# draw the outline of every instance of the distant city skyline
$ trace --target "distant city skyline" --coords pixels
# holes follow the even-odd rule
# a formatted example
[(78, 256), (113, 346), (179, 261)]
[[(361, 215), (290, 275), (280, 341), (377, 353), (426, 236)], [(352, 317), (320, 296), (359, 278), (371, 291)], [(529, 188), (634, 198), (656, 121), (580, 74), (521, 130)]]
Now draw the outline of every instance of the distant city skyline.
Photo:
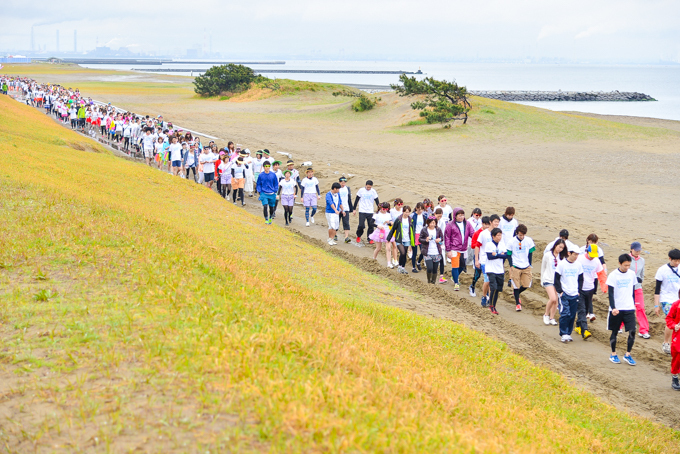
[(308, 0), (277, 2), (270, 0), (254, 0), (248, 3), (199, 0), (187, 7), (185, 2), (167, 0), (160, 9), (155, 5), (120, 0), (114, 8), (71, 0), (59, 2), (8, 0), (1, 13), (0, 53), (30, 53), (44, 56), (92, 53), (97, 47), (110, 49), (109, 54), (171, 57), (220, 58), (430, 61), (542, 61), (626, 63), (680, 62), (680, 2), (665, 0), (635, 1), (629, 0), (588, 2), (584, 0), (557, 3), (528, 0), (509, 2), (486, 0), (470, 3), (435, 1), (422, 5), (401, 0), (364, 2), (349, 0), (340, 7)]

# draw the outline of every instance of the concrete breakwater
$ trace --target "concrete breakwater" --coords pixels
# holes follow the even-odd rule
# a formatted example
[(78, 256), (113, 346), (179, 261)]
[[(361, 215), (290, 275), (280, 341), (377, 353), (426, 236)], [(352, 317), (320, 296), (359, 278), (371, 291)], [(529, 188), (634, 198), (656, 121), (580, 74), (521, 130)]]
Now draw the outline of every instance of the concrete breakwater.
[(657, 101), (647, 94), (635, 92), (621, 92), (617, 91), (605, 92), (587, 92), (555, 91), (470, 91), (471, 94), (482, 97), (507, 101), (528, 101), (533, 102), (556, 101), (616, 101), (626, 102), (647, 101)]

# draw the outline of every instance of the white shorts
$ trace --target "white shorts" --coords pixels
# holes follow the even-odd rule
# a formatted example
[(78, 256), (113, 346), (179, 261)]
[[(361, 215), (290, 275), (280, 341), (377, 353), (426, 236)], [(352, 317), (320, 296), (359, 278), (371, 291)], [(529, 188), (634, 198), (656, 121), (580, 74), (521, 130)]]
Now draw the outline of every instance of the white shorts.
[(337, 230), (339, 229), (339, 215), (335, 213), (326, 213), (325, 212), (329, 230), (330, 229)]

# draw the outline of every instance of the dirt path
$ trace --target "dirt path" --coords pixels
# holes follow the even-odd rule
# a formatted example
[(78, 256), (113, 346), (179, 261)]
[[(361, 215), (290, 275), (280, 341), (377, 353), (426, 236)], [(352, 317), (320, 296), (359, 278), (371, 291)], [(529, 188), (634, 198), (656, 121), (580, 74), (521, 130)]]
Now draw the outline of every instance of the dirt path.
[[(327, 230), (323, 213), (319, 212), (316, 217), (317, 223), (305, 228), (304, 209), (297, 206), (291, 228), (302, 240), (321, 247), (361, 269), (391, 280), (425, 296), (422, 303), (393, 303), (398, 307), (423, 315), (451, 320), (483, 332), (506, 343), (510, 349), (537, 363), (546, 366), (568, 378), (575, 384), (617, 407), (658, 421), (675, 428), (680, 428), (680, 395), (671, 389), (669, 371), (670, 357), (660, 352), (663, 325), (661, 319), (651, 316), (650, 321), (653, 337), (648, 341), (638, 337), (632, 354), (639, 363), (636, 367), (612, 364), (609, 360), (609, 334), (605, 325), (607, 306), (603, 297), (596, 297), (594, 302), (597, 319), (591, 326), (593, 337), (586, 342), (576, 337), (573, 343), (563, 344), (559, 341), (558, 326), (544, 326), (541, 319), (547, 295), (539, 285), (523, 293), (523, 312), (516, 312), (510, 291), (506, 289), (498, 306), (500, 316), (494, 316), (480, 306), (480, 298), (471, 298), (466, 290), (472, 280), (468, 273), (461, 276), (461, 292), (454, 292), (452, 284), (430, 285), (425, 282), (425, 273), (401, 275), (385, 266), (385, 255), (381, 252), (379, 261), (373, 260), (373, 247), (341, 243), (331, 248), (326, 242)], [(261, 206), (257, 199), (246, 197), (246, 210), (261, 218)], [(283, 210), (279, 209), (275, 224), (283, 226)], [(619, 335), (619, 345), (624, 347), (626, 335)], [(357, 218), (351, 218), (352, 229), (356, 228)], [(119, 151), (107, 147), (119, 156), (127, 157)], [(332, 169), (324, 170), (328, 177), (334, 173)], [(537, 247), (542, 249), (540, 242)]]

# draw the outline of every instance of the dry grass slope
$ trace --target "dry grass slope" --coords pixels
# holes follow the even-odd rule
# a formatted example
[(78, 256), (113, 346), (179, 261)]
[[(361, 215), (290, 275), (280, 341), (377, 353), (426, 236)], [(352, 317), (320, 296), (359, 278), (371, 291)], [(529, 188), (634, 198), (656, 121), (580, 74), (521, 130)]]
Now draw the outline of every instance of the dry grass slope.
[(419, 296), (361, 271), (317, 248), (298, 242), (293, 234), (226, 204), (218, 195), (187, 181), (101, 153), (79, 150), (87, 140), (59, 127), (37, 111), (0, 96), (0, 240), (0, 445), (6, 452), (221, 452), (299, 451), (360, 452), (675, 452), (680, 438), (676, 431), (616, 410), (568, 384), (563, 378), (508, 351), (507, 346), (486, 336), (449, 322), (426, 318), (379, 304), (387, 299), (406, 299), (418, 304)]

